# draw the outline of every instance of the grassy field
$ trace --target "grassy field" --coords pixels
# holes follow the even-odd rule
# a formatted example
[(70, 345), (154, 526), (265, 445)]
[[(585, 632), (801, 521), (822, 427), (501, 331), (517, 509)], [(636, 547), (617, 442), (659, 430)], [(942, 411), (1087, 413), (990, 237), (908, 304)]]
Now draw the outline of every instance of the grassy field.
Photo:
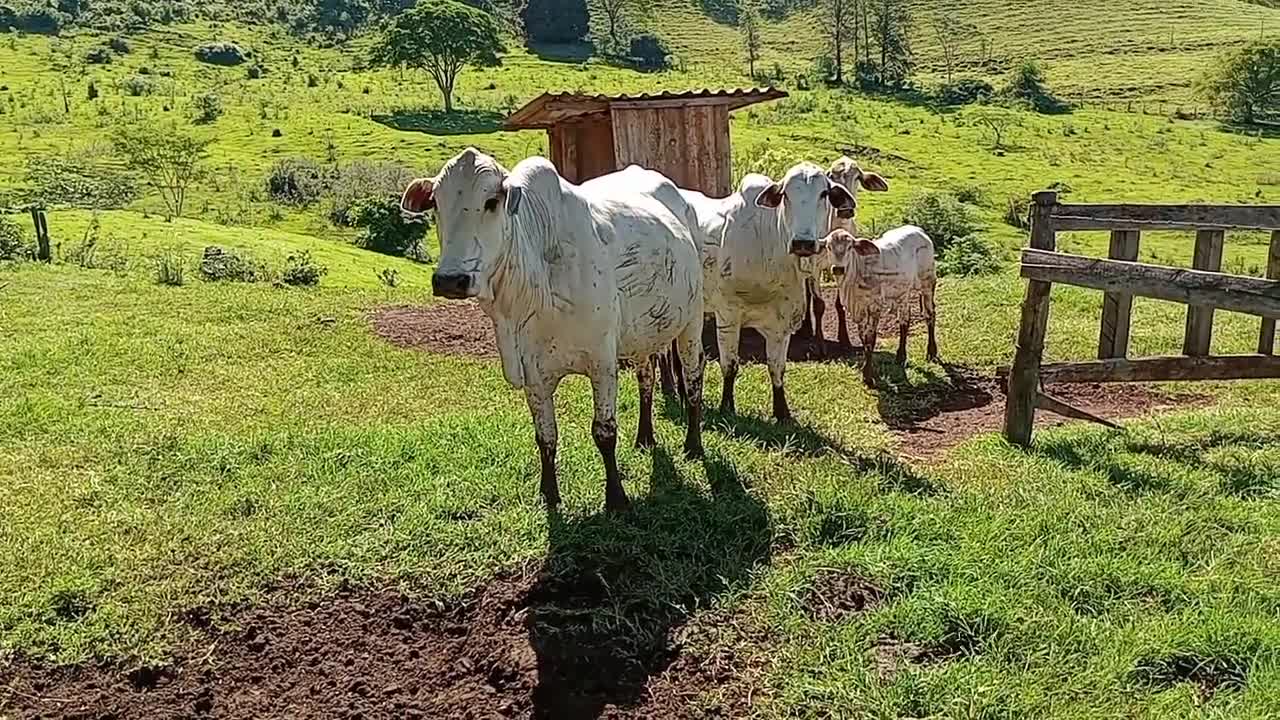
[[(711, 654), (728, 648), (759, 661), (753, 711), (762, 718), (837, 717), (1262, 718), (1280, 715), (1280, 387), (1273, 383), (1195, 385), (1203, 406), (1130, 421), (1122, 434), (1078, 425), (1043, 431), (1033, 452), (1019, 452), (989, 433), (928, 462), (905, 461), (885, 418), (954, 389), (946, 368), (916, 363), (873, 394), (846, 364), (793, 364), (787, 375), (796, 427), (771, 424), (765, 368), (750, 365), (739, 382), (741, 419), (710, 414), (706, 462), (688, 462), (675, 453), (683, 422), (673, 407), (658, 422), (659, 451), (630, 450), (638, 401), (633, 381), (622, 382), (620, 465), (637, 508), (625, 519), (600, 515), (603, 489), (586, 381), (570, 380), (560, 392), (563, 515), (548, 519), (536, 492), (536, 453), (525, 405), (493, 363), (396, 348), (371, 332), (367, 315), (386, 305), (429, 304), (429, 266), (359, 250), (316, 209), (279, 209), (264, 196), (261, 179), (279, 157), (395, 162), (426, 173), (468, 144), (511, 162), (546, 149), (543, 134), (497, 132), (500, 116), (546, 89), (625, 92), (742, 84), (736, 31), (675, 3), (657, 16), (685, 61), (686, 71), (651, 74), (512, 51), (501, 68), (462, 76), (459, 117), (446, 118), (426, 77), (365, 69), (361, 40), (342, 50), (309, 48), (270, 28), (189, 24), (135, 34), (132, 54), (69, 74), (71, 113), (62, 111), (55, 45), (82, 55), (105, 38), (83, 33), (57, 41), (20, 35), (0, 47), (0, 190), (23, 186), (26, 161), (78, 152), (110, 162), (100, 145), (116, 119), (152, 115), (189, 123), (194, 96), (215, 89), (228, 111), (209, 127), (215, 178), (197, 188), (187, 219), (163, 222), (155, 196), (112, 211), (54, 210), (48, 220), (62, 259), (96, 237), (99, 266), (0, 264), (0, 643), (0, 718), (6, 661), (161, 663), (185, 640), (184, 610), (259, 602), (279, 578), (299, 578), (317, 593), (345, 582), (397, 585), (417, 598), (454, 598), (513, 568), (540, 567), (557, 578), (599, 577), (608, 588), (587, 621), (637, 651), (667, 644), (681, 626), (732, 618), (683, 650)], [(1280, 140), (1225, 132), (1215, 124), (1088, 109), (1057, 117), (1026, 116), (1001, 155), (965, 112), (941, 112), (823, 88), (738, 113), (733, 120), (735, 171), (779, 172), (797, 156), (825, 162), (847, 151), (889, 178), (891, 193), (863, 197), (862, 221), (880, 227), (896, 222), (915, 191), (964, 191), (990, 239), (1009, 254), (996, 275), (943, 279), (939, 294), (942, 355), (959, 370), (980, 375), (1010, 361), (1023, 286), (1009, 260), (1025, 237), (1001, 221), (1009, 200), (1053, 184), (1076, 201), (1280, 203)], [(1157, 5), (1134, 2), (997, 9), (984, 1), (959, 10), (990, 28), (1000, 54), (1044, 58), (1053, 84), (1068, 95), (1183, 99), (1198, 62), (1280, 16), (1276, 10), (1227, 0)], [(274, 264), (304, 248), (330, 270), (318, 289), (199, 282), (192, 268), (208, 244), (237, 248)], [(1100, 293), (1055, 289), (1046, 354), (1052, 359), (1087, 359), (1095, 352)], [(1183, 306), (1138, 301), (1131, 348), (1136, 356), (1180, 351)], [(269, 72), (261, 79), (195, 63), (190, 48), (216, 38), (251, 46)], [(804, 67), (811, 23), (802, 13), (766, 30), (766, 61)], [(823, 589), (834, 575), (874, 586), (876, 600), (861, 612), (828, 613)], [(1219, 313), (1213, 351), (1250, 352), (1256, 343), (1257, 319)], [(1225, 267), (1257, 275), (1268, 253), (1263, 234), (1229, 234)], [(1144, 234), (1142, 260), (1188, 266), (1189, 237)], [(178, 255), (191, 275), (182, 288), (155, 283), (156, 258)], [(1059, 240), (1071, 252), (1103, 254), (1106, 236), (1078, 233)], [(131, 98), (120, 83), (147, 67), (156, 92)], [(915, 44), (931, 73), (937, 61), (924, 34)], [(385, 288), (376, 274), (396, 270), (400, 286)]]

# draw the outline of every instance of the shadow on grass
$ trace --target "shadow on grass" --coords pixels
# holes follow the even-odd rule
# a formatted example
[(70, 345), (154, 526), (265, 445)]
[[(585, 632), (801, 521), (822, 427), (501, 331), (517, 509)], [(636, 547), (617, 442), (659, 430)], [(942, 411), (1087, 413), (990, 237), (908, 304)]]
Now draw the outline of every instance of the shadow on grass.
[(985, 407), (993, 402), (992, 383), (986, 382), (977, 370), (963, 365), (943, 364), (941, 373), (932, 365), (917, 366), (917, 371), (926, 377), (923, 383), (914, 385), (909, 382), (904, 368), (888, 353), (876, 353), (873, 357), (877, 375), (877, 407), (880, 417), (892, 430), (921, 431), (920, 424), (944, 413), (960, 412)]
[(553, 513), (549, 518), (549, 553), (529, 596), (527, 627), (538, 666), (538, 685), (534, 692), (535, 717), (573, 720), (598, 718), (608, 706), (631, 706), (643, 701), (647, 679), (663, 671), (677, 656), (672, 637), (695, 610), (744, 585), (755, 568), (770, 563), (772, 524), (766, 507), (746, 491), (732, 464), (713, 453), (704, 463), (710, 491), (708, 495), (689, 485), (664, 449), (654, 448), (650, 494), (633, 500), (632, 511), (618, 517), (603, 513), (572, 520)]
[(401, 131), (420, 132), (433, 135), (444, 136), (472, 134), (486, 134), (501, 130), (505, 118), (501, 113), (485, 110), (455, 110), (451, 113), (431, 110), (399, 111), (389, 114), (371, 116), (374, 121), (393, 129)]
[(531, 53), (543, 61), (573, 64), (582, 64), (588, 62), (596, 53), (593, 43), (587, 42), (566, 44), (540, 43), (531, 42), (527, 46)]

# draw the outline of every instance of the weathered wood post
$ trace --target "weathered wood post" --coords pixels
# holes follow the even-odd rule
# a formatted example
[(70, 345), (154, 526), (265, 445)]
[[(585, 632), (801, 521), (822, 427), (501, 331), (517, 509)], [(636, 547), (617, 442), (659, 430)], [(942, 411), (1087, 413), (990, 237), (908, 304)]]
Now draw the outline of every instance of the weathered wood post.
[[(1048, 318), (1051, 283), (1041, 281), (1029, 280), (1023, 304), (1014, 360), (1010, 373), (1005, 418), (1005, 435), (1009, 442), (1025, 447), (1030, 445), (1039, 388), (1039, 373)], [(1043, 191), (1034, 194), (1031, 212), (1031, 248), (1052, 251), (1056, 250), (1056, 232), (1053, 225), (1052, 215), (1057, 203), (1057, 192)]]
[[(1184, 355), (1202, 357), (1209, 354), (1214, 314), (1214, 307), (1193, 305), (1188, 307), (1183, 351)], [(1199, 230), (1197, 234), (1193, 258), (1193, 269), (1219, 273), (1221, 266), (1225, 233), (1221, 230)]]
[(32, 207), (30, 210), (36, 235), (37, 247), (37, 260), (46, 263), (51, 262), (52, 258), (51, 246), (49, 236), (46, 216), (44, 210), (38, 207)]
[[(1280, 280), (1280, 230), (1273, 230), (1271, 237), (1268, 262), (1266, 272), (1266, 278), (1273, 280)], [(1274, 354), (1276, 323), (1276, 318), (1265, 318), (1262, 320), (1258, 350), (1260, 354), (1270, 355)]]
[[(1127, 355), (1133, 298), (1132, 293), (1108, 292), (1104, 295), (1099, 342), (1098, 359), (1122, 358)], [(1138, 258), (1140, 232), (1131, 230), (1113, 230), (1110, 239), (1109, 258), (1117, 260), (1134, 261)]]

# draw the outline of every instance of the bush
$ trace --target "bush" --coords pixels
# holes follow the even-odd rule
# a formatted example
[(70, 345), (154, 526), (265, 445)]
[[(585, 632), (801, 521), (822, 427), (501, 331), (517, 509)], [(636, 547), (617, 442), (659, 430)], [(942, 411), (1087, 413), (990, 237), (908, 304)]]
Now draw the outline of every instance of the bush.
[(379, 280), (383, 285), (389, 288), (394, 288), (398, 286), (398, 273), (396, 270), (389, 268), (384, 268), (376, 273)]
[(985, 204), (986, 198), (986, 190), (981, 186), (975, 183), (971, 183), (963, 185), (957, 186), (953, 192), (957, 200), (968, 205), (981, 206)]
[(90, 101), (96, 100), (99, 96), (99, 92), (95, 82), (91, 80), (88, 84), (87, 89), (87, 99)]
[(216, 121), (224, 112), (223, 106), (219, 95), (213, 92), (207, 92), (195, 98), (195, 116), (194, 121), (198, 124), (208, 124)]
[(64, 15), (51, 7), (40, 5), (35, 5), (17, 14), (14, 29), (33, 34), (58, 35), (67, 23), (69, 19)]
[(988, 243), (976, 235), (966, 235), (955, 239), (938, 260), (938, 273), (943, 276), (973, 276), (989, 274), (999, 271), (1000, 262), (995, 249)]
[(402, 220), (399, 196), (379, 195), (360, 199), (352, 203), (348, 212), (349, 225), (360, 230), (356, 243), (363, 248), (384, 254), (419, 259), (426, 253), (420, 248), (428, 226), (426, 222), (409, 223)]
[(1029, 195), (1014, 194), (1008, 197), (1003, 220), (1008, 225), (1023, 230), (1030, 230), (1029, 213)]
[(328, 271), (327, 267), (317, 264), (312, 258), (308, 249), (288, 255), (281, 279), (285, 284), (293, 286), (315, 286), (319, 284), (321, 279)]
[(210, 64), (224, 66), (234, 66), (239, 65), (247, 61), (250, 56), (241, 48), (232, 42), (214, 42), (198, 46), (194, 52), (197, 60)]
[(157, 282), (162, 285), (178, 287), (185, 285), (185, 272), (180, 253), (175, 250), (167, 250), (156, 259), (156, 272)]
[(1040, 65), (1034, 60), (1027, 60), (1011, 73), (1004, 92), (1008, 96), (1026, 104), (1037, 112), (1048, 114), (1061, 113), (1069, 110), (1070, 106), (1052, 94), (1047, 85)]
[(329, 189), (330, 181), (329, 173), (318, 163), (307, 158), (284, 158), (274, 164), (266, 179), (266, 189), (268, 194), (275, 202), (285, 205), (300, 207), (309, 206), (320, 200)]
[(18, 25), (19, 19), (18, 13), (12, 6), (6, 5), (0, 5), (0, 32), (8, 32), (15, 29)]
[(658, 70), (670, 67), (670, 50), (664, 39), (654, 33), (643, 33), (631, 37), (629, 55), (630, 59), (643, 69)]
[(28, 259), (34, 257), (34, 246), (29, 240), (21, 225), (16, 221), (5, 215), (0, 215), (0, 261)]
[(254, 80), (260, 79), (265, 73), (265, 69), (260, 64), (256, 64), (249, 67), (246, 72), (247, 79)]
[(128, 248), (125, 243), (110, 235), (103, 237), (99, 216), (95, 213), (81, 243), (72, 246), (63, 253), (65, 261), (85, 269), (106, 269), (118, 274), (125, 274), (129, 268)]
[(204, 249), (200, 267), (201, 275), (209, 281), (258, 282), (270, 280), (271, 274), (264, 264), (250, 257), (240, 255), (225, 248), (217, 246), (208, 246)]
[(995, 89), (991, 84), (983, 80), (975, 78), (965, 78), (940, 86), (937, 93), (938, 101), (945, 105), (962, 105), (988, 101), (995, 96)]
[(589, 33), (589, 16), (586, 0), (528, 0), (521, 12), (521, 18), (528, 38), (531, 42), (559, 44), (571, 44), (581, 42)]
[(1280, 39), (1262, 39), (1241, 48), (1229, 52), (1210, 67), (1199, 83), (1198, 90), (1220, 111), (1234, 121), (1249, 124), (1280, 116)]
[(125, 38), (117, 36), (112, 38), (108, 44), (109, 49), (114, 52), (121, 55), (125, 55), (131, 53), (131, 47)]
[(85, 55), (85, 63), (95, 65), (103, 65), (110, 64), (113, 59), (113, 53), (107, 47), (99, 47), (91, 50)]
[(962, 203), (952, 193), (932, 191), (919, 192), (910, 199), (903, 215), (903, 223), (919, 226), (932, 238), (940, 255), (945, 255), (952, 243), (959, 239), (972, 234), (978, 230), (978, 222), (969, 206)]
[(153, 82), (148, 78), (141, 75), (133, 75), (126, 78), (122, 81), (122, 89), (128, 95), (134, 97), (139, 97), (149, 95), (154, 92), (155, 86)]
[(357, 161), (342, 167), (333, 181), (331, 188), (333, 205), (329, 213), (330, 220), (336, 225), (344, 227), (354, 227), (351, 210), (354, 203), (365, 199), (391, 196), (398, 197), (415, 175), (407, 168), (398, 164)]

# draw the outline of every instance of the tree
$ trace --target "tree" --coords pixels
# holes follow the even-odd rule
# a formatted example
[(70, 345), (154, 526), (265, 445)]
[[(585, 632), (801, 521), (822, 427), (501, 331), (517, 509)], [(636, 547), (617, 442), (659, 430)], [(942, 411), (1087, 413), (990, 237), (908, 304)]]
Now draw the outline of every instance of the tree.
[(453, 94), (457, 76), (468, 65), (495, 66), (500, 64), (499, 54), (503, 49), (497, 24), (492, 16), (454, 0), (425, 0), (399, 16), (374, 48), (374, 62), (389, 66), (426, 69), (433, 78), (442, 94), (446, 113), (453, 112)]
[(1016, 101), (1026, 103), (1038, 113), (1059, 113), (1068, 110), (1069, 106), (1054, 95), (1048, 87), (1041, 66), (1034, 60), (1029, 59), (1022, 63), (1010, 74), (1005, 94)]
[(182, 216), (188, 189), (204, 175), (203, 164), (208, 155), (208, 147), (213, 141), (185, 130), (175, 124), (167, 127), (148, 123), (123, 125), (116, 128), (112, 139), (116, 151), (123, 159), (128, 168), (140, 174), (148, 185), (159, 193), (166, 207), (168, 219)]
[(754, 79), (756, 75), (755, 70), (755, 64), (760, 58), (760, 53), (762, 46), (762, 40), (760, 34), (760, 18), (758, 9), (753, 1), (748, 0), (742, 4), (739, 13), (739, 25), (742, 35), (744, 48), (749, 66), (749, 74)]
[(560, 44), (580, 43), (589, 32), (589, 16), (585, 0), (527, 0), (520, 14), (528, 39), (533, 42)]
[(607, 38), (611, 47), (615, 52), (620, 50), (623, 46), (623, 36), (629, 24), (639, 21), (649, 10), (651, 3), (647, 0), (591, 0), (593, 9), (602, 17), (607, 29)]
[[(823, 0), (822, 11), (820, 19), (833, 60), (834, 77), (830, 78), (837, 84), (843, 83), (843, 51), (851, 37), (856, 37), (857, 0)], [(855, 41), (855, 60), (857, 54)]]
[(994, 151), (1002, 151), (1007, 148), (1004, 142), (1009, 130), (1022, 125), (1023, 121), (1023, 114), (1015, 109), (994, 105), (974, 106), (966, 111), (964, 116), (972, 124), (986, 129), (991, 137), (991, 146)]
[(910, 76), (913, 61), (910, 40), (913, 18), (905, 0), (866, 0), (873, 3), (872, 34), (880, 53), (879, 74), (881, 84), (885, 86), (901, 86)]
[(947, 6), (944, 10), (935, 15), (932, 23), (936, 39), (943, 54), (947, 85), (952, 83), (954, 70), (963, 44), (972, 38), (977, 33), (977, 27), (961, 19), (956, 15), (953, 6)]
[(1259, 40), (1247, 46), (1231, 52), (1208, 70), (1201, 82), (1201, 91), (1210, 101), (1233, 120), (1250, 124), (1274, 115), (1280, 115), (1280, 39)]

